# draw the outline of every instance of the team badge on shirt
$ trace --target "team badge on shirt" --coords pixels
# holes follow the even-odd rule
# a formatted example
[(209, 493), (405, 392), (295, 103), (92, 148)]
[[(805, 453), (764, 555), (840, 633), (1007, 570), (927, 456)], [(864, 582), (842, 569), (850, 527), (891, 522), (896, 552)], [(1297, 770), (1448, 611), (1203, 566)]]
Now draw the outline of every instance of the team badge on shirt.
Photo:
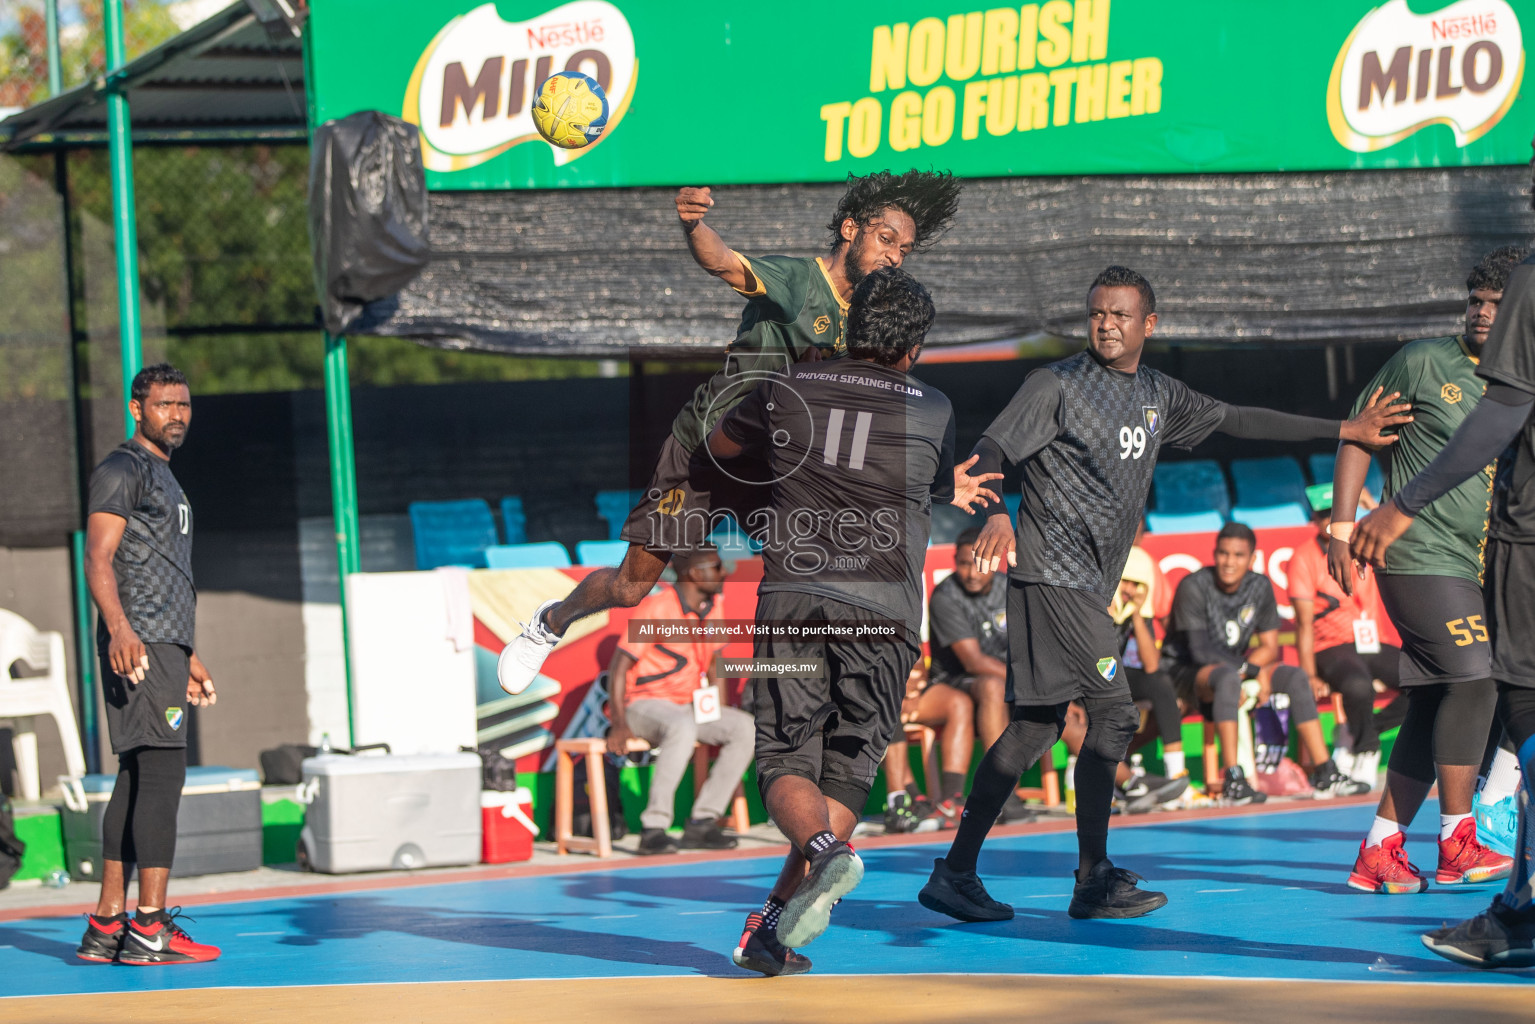
[(169, 707), (165, 710), (165, 718), (169, 726), (174, 730), (179, 728), (182, 722), (184, 715), (182, 707), (173, 706)]
[(1114, 657), (1100, 659), (1097, 663), (1096, 667), (1099, 674), (1107, 681), (1112, 681), (1117, 674), (1118, 664)]
[(1441, 390), (1441, 399), (1448, 404), (1457, 404), (1463, 399), (1463, 392), (1460, 387), (1452, 383), (1445, 383)]
[(829, 329), (831, 322), (829, 316), (821, 315), (815, 320), (813, 326), (816, 334), (823, 334)]
[(1160, 415), (1158, 407), (1154, 406), (1143, 407), (1143, 417), (1148, 435), (1155, 435), (1160, 425)]
[(1255, 616), (1255, 605), (1249, 604), (1242, 607), (1238, 617), (1240, 622), (1243, 627), (1249, 626), (1253, 623)]

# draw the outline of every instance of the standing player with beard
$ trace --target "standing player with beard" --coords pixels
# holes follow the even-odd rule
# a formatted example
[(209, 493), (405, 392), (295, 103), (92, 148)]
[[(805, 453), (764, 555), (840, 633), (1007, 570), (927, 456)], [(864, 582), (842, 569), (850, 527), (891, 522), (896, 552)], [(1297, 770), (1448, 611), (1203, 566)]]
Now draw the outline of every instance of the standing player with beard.
[(1143, 345), (1157, 324), (1154, 292), (1144, 276), (1115, 265), (1097, 276), (1087, 295), (1089, 350), (1032, 372), (975, 449), (977, 471), (996, 472), (1004, 461), (1023, 464), (1023, 497), (1015, 536), (1002, 505), (992, 511), (975, 546), (975, 558), (987, 572), (1009, 563), (1008, 610), (1010, 724), (979, 765), (955, 841), (918, 897), (925, 907), (967, 921), (1011, 919), (1013, 908), (989, 897), (975, 870), (984, 838), (1019, 779), (1059, 739), (1068, 704), (1080, 699), (1090, 722), (1075, 774), (1079, 855), (1075, 889), (1068, 913), (1075, 918), (1121, 918), (1145, 915), (1165, 904), (1166, 895), (1137, 889), (1138, 875), (1114, 866), (1105, 853), (1116, 771), (1140, 722), (1119, 662), (1116, 631), (1107, 609), (1127, 561), (1161, 447), (1191, 448), (1217, 430), (1235, 437), (1294, 441), (1327, 437), (1384, 443), (1380, 428), (1410, 419), (1382, 401), (1351, 421), (1324, 420), (1220, 403), (1141, 363)]
[(752, 458), (715, 463), (702, 448), (711, 428), (769, 374), (785, 374), (793, 364), (842, 355), (849, 299), (856, 285), (875, 268), (899, 268), (907, 256), (934, 244), (956, 213), (961, 185), (948, 174), (912, 171), (899, 175), (884, 171), (852, 179), (830, 223), (831, 245), (826, 257), (745, 256), (731, 249), (703, 219), (715, 203), (709, 188), (682, 188), (675, 203), (690, 252), (698, 265), (748, 299), (734, 340), (727, 348), (725, 367), (703, 384), (676, 417), (643, 499), (631, 512), (620, 534), (631, 545), (620, 566), (589, 573), (565, 599), (541, 604), (524, 630), (502, 652), (497, 669), (501, 687), (513, 695), (526, 689), (571, 623), (613, 607), (632, 607), (650, 593), (674, 551), (695, 549), (727, 511), (744, 527), (752, 512), (771, 503), (765, 470)]

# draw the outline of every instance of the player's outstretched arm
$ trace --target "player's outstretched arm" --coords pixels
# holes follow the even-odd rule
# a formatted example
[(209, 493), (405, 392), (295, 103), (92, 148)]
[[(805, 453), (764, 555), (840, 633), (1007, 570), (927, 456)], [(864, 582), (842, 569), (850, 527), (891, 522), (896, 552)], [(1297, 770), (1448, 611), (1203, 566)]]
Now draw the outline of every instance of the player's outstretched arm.
[(1001, 500), (993, 490), (981, 485), (1004, 478), (1004, 474), (996, 471), (990, 472), (981, 471), (974, 474), (969, 472), (981, 457), (977, 454), (973, 454), (966, 461), (954, 467), (954, 497), (950, 503), (969, 512), (976, 511), (972, 507), (977, 501), (982, 509)]
[(714, 204), (710, 187), (683, 187), (674, 200), (692, 257), (707, 272), (739, 291), (752, 291), (755, 285), (741, 261), (713, 228), (704, 223), (705, 214)]
[(1349, 543), (1355, 525), (1358, 503), (1369, 470), (1370, 452), (1366, 447), (1347, 441), (1340, 443), (1335, 460), (1333, 479), (1333, 503), (1328, 556), (1329, 573), (1348, 596), (1352, 594), (1355, 576), (1362, 580), (1365, 572), (1365, 563), (1356, 563), (1350, 554)]
[(1378, 391), (1357, 417), (1344, 421), (1304, 416), (1258, 407), (1226, 406), (1224, 418), (1216, 429), (1222, 433), (1243, 439), (1289, 441), (1336, 439), (1352, 441), (1372, 447), (1378, 447), (1394, 443), (1396, 438), (1382, 431), (1411, 422), (1410, 406), (1401, 403), (1391, 404), (1398, 395), (1394, 393), (1382, 399)]
[(1434, 460), (1386, 502), (1356, 525), (1350, 547), (1354, 558), (1382, 568), (1386, 551), (1407, 530), (1421, 510), (1495, 461), (1528, 421), (1535, 408), (1535, 394), (1495, 381), (1489, 383), (1482, 401), (1470, 413)]
[(1388, 429), (1394, 429), (1411, 422), (1410, 404), (1396, 401), (1401, 395), (1398, 391), (1382, 397), (1383, 388), (1378, 387), (1365, 405), (1355, 417), (1344, 421), (1338, 435), (1340, 439), (1376, 449), (1398, 441), (1397, 435), (1383, 433)]

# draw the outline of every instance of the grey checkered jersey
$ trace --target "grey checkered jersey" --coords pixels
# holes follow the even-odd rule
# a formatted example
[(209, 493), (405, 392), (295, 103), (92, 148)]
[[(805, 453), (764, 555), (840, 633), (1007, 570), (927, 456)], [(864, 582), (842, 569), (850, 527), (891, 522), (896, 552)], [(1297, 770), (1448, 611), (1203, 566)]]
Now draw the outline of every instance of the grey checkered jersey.
[(1011, 402), (986, 431), (1012, 463), (1023, 463), (1022, 500), (1017, 523), (1017, 564), (1009, 574), (1016, 580), (1098, 592), (1107, 604), (1125, 563), (1144, 509), (1157, 457), (1163, 447), (1188, 448), (1208, 437), (1223, 421), (1227, 406), (1146, 365), (1129, 374), (1106, 367), (1086, 351), (1032, 372)]
[[(113, 450), (92, 472), (89, 484), (88, 513), (106, 512), (123, 517), (127, 523), (113, 562), (120, 600), (130, 625), (143, 643), (171, 643), (193, 647), (195, 634), (196, 594), (191, 563), (193, 522), (190, 503), (167, 463), (131, 439)], [(105, 638), (104, 625), (97, 630)]]

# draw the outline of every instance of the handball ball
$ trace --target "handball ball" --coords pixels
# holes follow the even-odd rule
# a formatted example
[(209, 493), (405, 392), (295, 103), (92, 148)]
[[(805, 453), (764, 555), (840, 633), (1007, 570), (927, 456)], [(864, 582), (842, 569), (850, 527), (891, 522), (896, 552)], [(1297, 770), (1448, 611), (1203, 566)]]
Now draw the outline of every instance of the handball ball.
[(530, 111), (536, 128), (545, 141), (562, 148), (577, 149), (598, 141), (606, 124), (609, 111), (608, 101), (600, 85), (591, 77), (576, 71), (564, 71), (553, 74), (542, 83)]

